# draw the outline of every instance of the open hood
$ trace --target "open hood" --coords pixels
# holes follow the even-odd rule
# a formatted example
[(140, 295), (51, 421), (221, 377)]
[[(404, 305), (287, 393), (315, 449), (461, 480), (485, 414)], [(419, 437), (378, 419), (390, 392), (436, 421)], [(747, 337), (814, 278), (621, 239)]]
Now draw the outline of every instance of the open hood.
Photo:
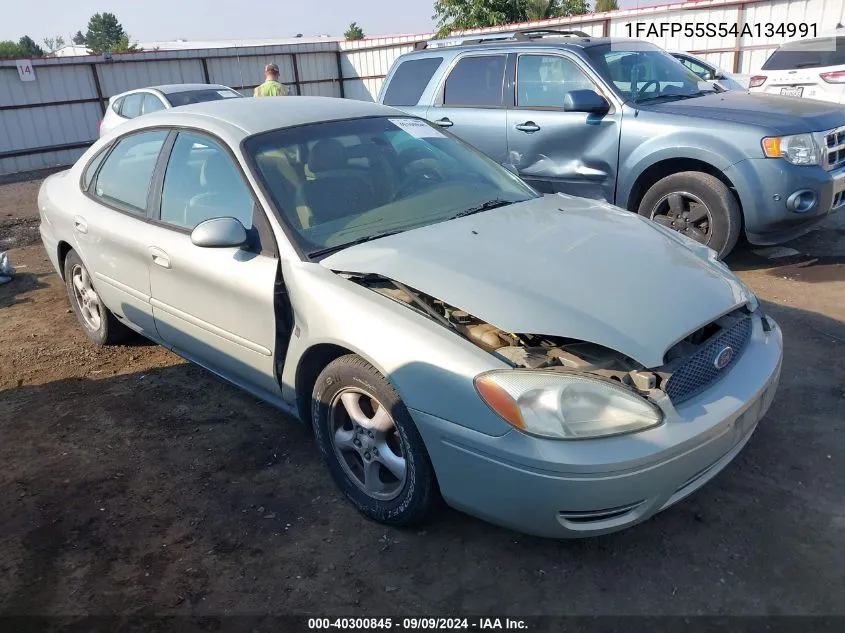
[(707, 248), (688, 248), (675, 236), (644, 219), (601, 202), (560, 195), (548, 196), (404, 232), (347, 248), (321, 261), (322, 265), (334, 271), (378, 275), (393, 279), (452, 305), (507, 332), (565, 337), (596, 343), (625, 354), (648, 368), (663, 365), (665, 352), (680, 339), (749, 300), (742, 285), (725, 268), (707, 259)]

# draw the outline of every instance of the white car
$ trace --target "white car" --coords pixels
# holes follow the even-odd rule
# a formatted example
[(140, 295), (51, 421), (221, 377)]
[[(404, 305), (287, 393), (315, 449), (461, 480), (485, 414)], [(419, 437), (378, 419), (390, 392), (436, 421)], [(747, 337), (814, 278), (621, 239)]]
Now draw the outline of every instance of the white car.
[(750, 75), (742, 74), (730, 73), (722, 68), (704, 59), (683, 51), (671, 51), (669, 53), (695, 74), (704, 80), (718, 85), (727, 90), (747, 90), (750, 82)]
[(785, 43), (775, 50), (762, 67), (760, 72), (751, 78), (750, 92), (807, 98), (837, 103), (845, 103), (845, 29), (839, 29), (832, 34), (822, 37), (798, 40)]
[(215, 84), (173, 84), (155, 86), (131, 90), (112, 96), (99, 127), (100, 138), (108, 133), (120, 124), (144, 114), (190, 104), (244, 96), (227, 86)]

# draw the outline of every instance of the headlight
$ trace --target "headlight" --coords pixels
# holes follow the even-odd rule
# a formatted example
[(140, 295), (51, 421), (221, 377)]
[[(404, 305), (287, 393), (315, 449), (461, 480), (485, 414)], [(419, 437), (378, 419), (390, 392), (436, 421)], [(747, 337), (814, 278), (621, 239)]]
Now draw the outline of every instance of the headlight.
[(762, 144), (764, 155), (769, 158), (783, 158), (794, 165), (819, 165), (819, 152), (816, 144), (811, 134), (798, 134), (789, 136), (762, 138)]
[(663, 418), (660, 409), (626, 388), (608, 380), (577, 374), (542, 371), (498, 370), (476, 376), (475, 386), (482, 399), (499, 415), (513, 426), (529, 434), (558, 439), (577, 439), (601, 437), (641, 431), (662, 424)]

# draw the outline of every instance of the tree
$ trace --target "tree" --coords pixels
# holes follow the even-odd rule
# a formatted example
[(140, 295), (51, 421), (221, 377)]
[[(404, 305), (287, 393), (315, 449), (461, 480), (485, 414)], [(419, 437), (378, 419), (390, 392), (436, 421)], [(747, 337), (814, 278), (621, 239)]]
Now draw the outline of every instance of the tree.
[(526, 19), (529, 21), (533, 21), (545, 19), (552, 17), (551, 13), (554, 9), (555, 4), (554, 0), (525, 0), (525, 7)]
[(589, 12), (589, 0), (435, 0), (434, 6), (438, 29), (437, 37), (447, 36), (451, 31), (501, 25), (517, 22), (583, 14)]
[(365, 36), (363, 31), (360, 26), (358, 26), (356, 22), (352, 22), (349, 27), (344, 34), (345, 40), (357, 40), (364, 39)]
[(43, 57), (45, 53), (43, 49), (29, 36), (25, 35), (18, 40), (18, 46), (20, 50), (20, 56), (26, 58)]
[(46, 37), (42, 40), (47, 50), (48, 54), (52, 54), (65, 46), (65, 41), (63, 36), (59, 35), (53, 37)]
[[(89, 19), (85, 41), (86, 46), (94, 53), (100, 54), (106, 52), (120, 52), (124, 50), (131, 50), (128, 35), (113, 13), (104, 12), (95, 14)], [(118, 51), (121, 46), (125, 47)]]
[(111, 52), (117, 53), (134, 52), (138, 52), (142, 50), (136, 43), (130, 43), (129, 39), (127, 35), (123, 35), (113, 47), (112, 46)]
[(81, 30), (78, 30), (72, 38), (73, 44), (78, 46), (85, 45), (86, 39)]
[(594, 11), (597, 13), (618, 10), (619, 8), (617, 0), (596, 0)]

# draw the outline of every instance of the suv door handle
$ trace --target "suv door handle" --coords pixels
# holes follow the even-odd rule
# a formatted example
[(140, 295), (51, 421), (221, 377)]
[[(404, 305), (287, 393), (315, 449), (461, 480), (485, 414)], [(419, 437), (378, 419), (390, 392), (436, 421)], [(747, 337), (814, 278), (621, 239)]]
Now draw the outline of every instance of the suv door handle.
[(154, 263), (166, 269), (171, 269), (171, 262), (169, 257), (167, 253), (161, 249), (151, 245), (148, 249)]
[(80, 233), (86, 234), (88, 229), (86, 220), (83, 217), (79, 216), (75, 216), (73, 219), (73, 228)]
[(454, 125), (454, 124), (448, 117), (444, 117), (439, 120), (435, 121), (435, 122), (438, 126), (445, 127), (450, 127)]
[(521, 124), (519, 124), (514, 127), (518, 130), (529, 133), (532, 133), (540, 130), (541, 128), (532, 121), (528, 121)]

